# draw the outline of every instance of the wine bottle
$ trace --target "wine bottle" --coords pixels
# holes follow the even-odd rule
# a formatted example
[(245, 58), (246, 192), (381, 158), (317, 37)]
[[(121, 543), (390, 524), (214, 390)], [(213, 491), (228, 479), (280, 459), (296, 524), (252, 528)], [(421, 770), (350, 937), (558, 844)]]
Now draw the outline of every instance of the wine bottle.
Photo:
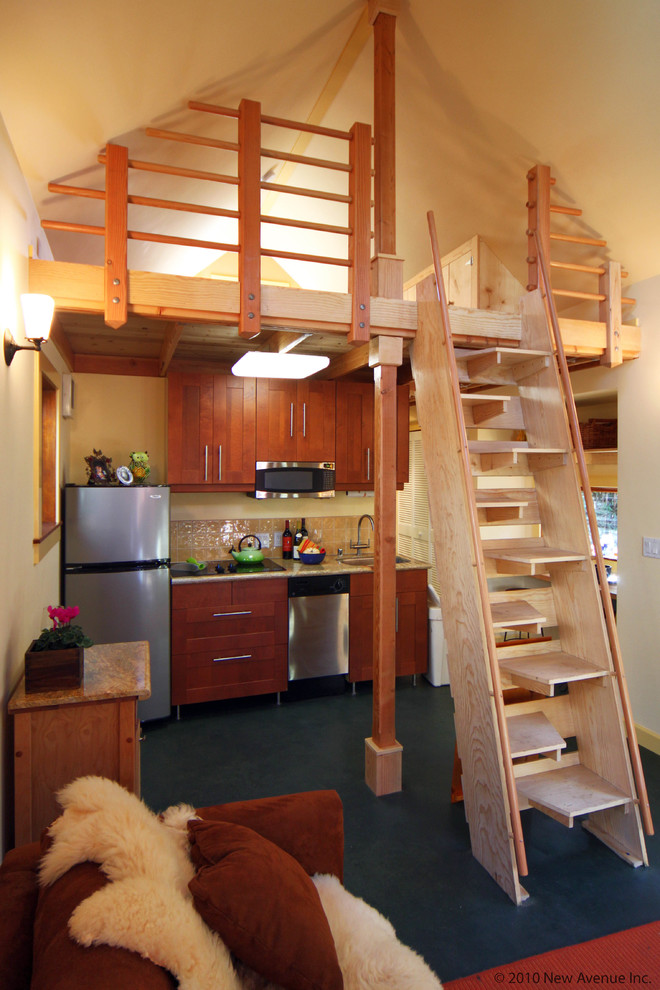
[(302, 530), (302, 523), (304, 520), (297, 526), (293, 542), (293, 558), (297, 560), (299, 557), (299, 548), (300, 544), (304, 538)]
[(293, 536), (289, 524), (288, 518), (286, 521), (285, 528), (282, 535), (282, 555), (283, 559), (292, 559), (293, 555)]

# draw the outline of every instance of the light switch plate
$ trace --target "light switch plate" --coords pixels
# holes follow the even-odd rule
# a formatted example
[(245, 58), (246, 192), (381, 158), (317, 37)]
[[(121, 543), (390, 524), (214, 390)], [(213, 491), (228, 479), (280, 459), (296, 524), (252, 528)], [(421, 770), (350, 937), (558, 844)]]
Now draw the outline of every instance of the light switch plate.
[(657, 538), (643, 537), (643, 556), (655, 558), (660, 558), (660, 539)]

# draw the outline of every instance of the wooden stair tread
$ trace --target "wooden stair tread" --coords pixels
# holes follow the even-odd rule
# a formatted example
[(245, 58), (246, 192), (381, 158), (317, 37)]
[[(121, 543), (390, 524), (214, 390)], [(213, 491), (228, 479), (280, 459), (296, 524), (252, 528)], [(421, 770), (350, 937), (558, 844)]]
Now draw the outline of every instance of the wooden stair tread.
[(499, 661), (500, 669), (506, 672), (517, 685), (552, 697), (555, 685), (606, 676), (609, 671), (587, 661), (562, 651), (554, 651), (546, 653), (529, 654)]
[(478, 508), (499, 508), (524, 507), (529, 505), (529, 500), (511, 496), (501, 495), (494, 495), (486, 490), (482, 490), (475, 493), (475, 499)]
[(547, 617), (543, 615), (527, 602), (523, 600), (513, 600), (491, 604), (491, 611), (492, 623), (495, 628), (506, 628), (527, 625), (536, 625), (540, 626), (547, 623)]
[(567, 453), (566, 448), (550, 448), (530, 447), (527, 441), (500, 441), (477, 440), (468, 442), (469, 453), (478, 454), (509, 453), (526, 454), (562, 454)]
[(518, 793), (526, 799), (530, 806), (536, 808), (571, 828), (575, 817), (630, 803), (631, 798), (607, 781), (581, 764), (519, 778), (517, 782)]
[(523, 563), (545, 564), (586, 560), (585, 555), (577, 552), (548, 547), (526, 547), (524, 548), (511, 548), (489, 549), (484, 550), (484, 556), (494, 559), (508, 560)]
[(511, 755), (512, 759), (545, 753), (555, 753), (558, 759), (560, 750), (566, 748), (566, 742), (548, 719), (543, 712), (536, 712), (512, 716), (507, 718), (507, 725)]
[(506, 402), (511, 401), (514, 397), (510, 395), (503, 395), (494, 394), (461, 392), (461, 401), (467, 405), (473, 405), (494, 402)]
[(550, 352), (536, 349), (511, 348), (503, 347), (496, 347), (470, 351), (466, 353), (463, 351), (456, 354), (457, 360), (469, 362), (478, 358), (479, 360), (491, 358), (493, 364), (502, 367), (512, 367), (531, 358), (550, 356)]

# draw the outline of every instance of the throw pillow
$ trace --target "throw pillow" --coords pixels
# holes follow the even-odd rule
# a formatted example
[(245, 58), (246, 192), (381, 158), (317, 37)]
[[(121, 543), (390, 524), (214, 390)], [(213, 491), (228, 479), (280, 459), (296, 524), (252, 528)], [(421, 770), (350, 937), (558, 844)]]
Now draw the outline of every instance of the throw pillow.
[(195, 906), (208, 926), (218, 933), (227, 947), (240, 961), (272, 982), (293, 990), (343, 990), (343, 980), (331, 932), (315, 886), (298, 862), (282, 849), (249, 828), (226, 822), (192, 821), (188, 823), (193, 861), (201, 868), (189, 884)]

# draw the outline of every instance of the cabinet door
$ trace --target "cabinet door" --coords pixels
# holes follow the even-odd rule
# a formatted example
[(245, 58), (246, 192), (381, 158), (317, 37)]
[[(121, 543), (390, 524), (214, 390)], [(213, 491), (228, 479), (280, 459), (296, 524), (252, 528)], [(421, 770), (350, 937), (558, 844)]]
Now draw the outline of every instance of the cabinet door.
[(308, 381), (298, 382), (296, 411), (297, 449), (296, 458), (302, 461), (335, 461), (335, 383), (331, 381)]
[(409, 479), (409, 385), (405, 384), (397, 387), (397, 457), (396, 462), (397, 488), (402, 488)]
[(202, 485), (210, 482), (211, 472), (210, 456), (213, 448), (213, 410), (214, 388), (213, 376), (196, 374), (171, 374), (168, 379), (168, 484)]
[(374, 387), (372, 383), (354, 382), (338, 382), (336, 388), (336, 488), (373, 489), (374, 485)]
[(296, 416), (297, 382), (288, 380), (257, 379), (256, 461), (288, 461), (297, 459), (296, 448)]
[(212, 483), (228, 486), (254, 485), (255, 471), (256, 379), (230, 376), (214, 376), (213, 424), (213, 445), (211, 459), (210, 479)]

